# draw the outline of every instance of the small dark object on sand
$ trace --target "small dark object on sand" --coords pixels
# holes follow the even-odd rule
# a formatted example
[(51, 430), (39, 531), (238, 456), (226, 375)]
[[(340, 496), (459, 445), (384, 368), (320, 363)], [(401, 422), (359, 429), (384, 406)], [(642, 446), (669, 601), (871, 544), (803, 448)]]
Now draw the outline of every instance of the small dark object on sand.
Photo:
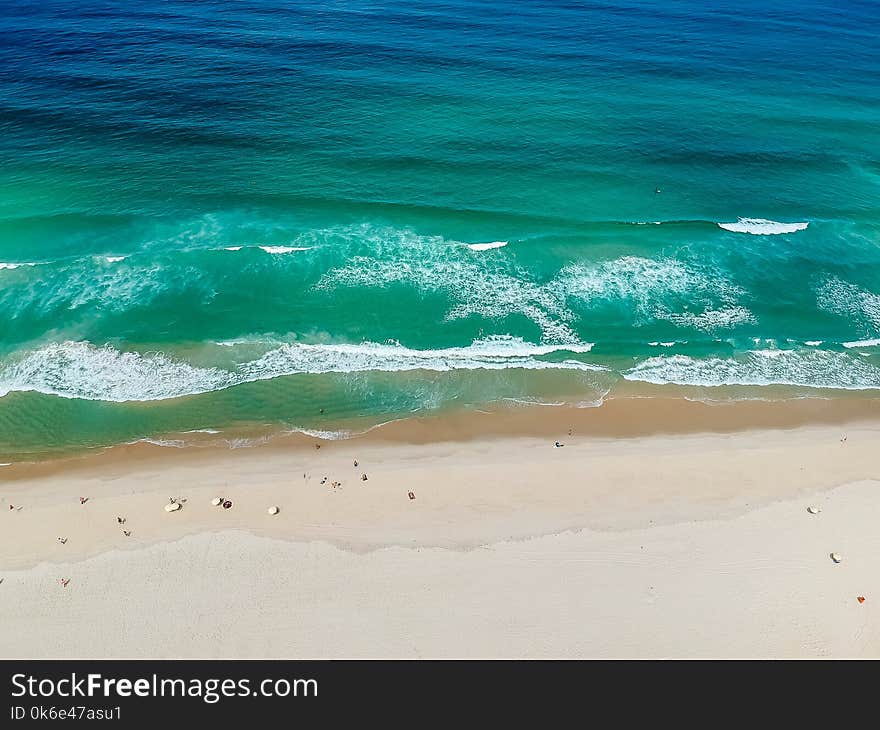
[(565, 445), (558, 441), (557, 440), (554, 444), (555, 448), (559, 448), (564, 446)]
[(408, 496), (410, 500), (414, 500), (415, 498), (414, 492), (410, 491), (408, 492)]
[(89, 499), (88, 497), (84, 497), (82, 496), (78, 499), (80, 499), (80, 503), (81, 505), (86, 503)]
[(58, 537), (57, 539), (60, 544), (66, 544), (66, 543), (68, 539), (66, 538)]
[(362, 482), (363, 481), (367, 481), (368, 479), (367, 474), (365, 473), (363, 473), (361, 477)]
[(866, 600), (864, 596), (858, 596), (857, 599), (860, 604), (864, 603), (865, 599)]
[(316, 451), (317, 450), (321, 448), (321, 444), (317, 444), (316, 442), (315, 447)]
[(68, 583), (69, 585), (70, 579), (68, 578), (62, 578), (60, 581), (60, 582), (63, 587), (67, 587)]
[(356, 458), (353, 463), (354, 467), (357, 467), (359, 464), (358, 460)]
[(232, 507), (233, 505), (232, 501), (230, 500), (225, 500), (222, 505), (224, 509), (228, 509)]
[(117, 523), (121, 525), (124, 524), (125, 524), (126, 520), (124, 517), (117, 517)]
[(123, 532), (124, 536), (128, 537), (131, 535), (131, 531), (127, 530), (123, 530)]

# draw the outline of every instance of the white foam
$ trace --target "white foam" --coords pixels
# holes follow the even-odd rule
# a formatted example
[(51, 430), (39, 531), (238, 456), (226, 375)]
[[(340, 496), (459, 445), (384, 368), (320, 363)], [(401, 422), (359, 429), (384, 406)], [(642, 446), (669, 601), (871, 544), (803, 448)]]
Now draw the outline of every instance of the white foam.
[(493, 242), (479, 243), (465, 244), (470, 249), (476, 251), (482, 251), (500, 248), (507, 246), (509, 242), (507, 241), (497, 241)]
[(327, 344), (285, 344), (271, 350), (258, 359), (241, 363), (231, 368), (198, 367), (168, 357), (161, 353), (121, 352), (109, 346), (98, 347), (86, 342), (68, 342), (46, 346), (0, 366), (0, 397), (12, 391), (34, 391), (63, 397), (122, 402), (160, 400), (220, 390), (244, 383), (303, 373), (340, 373), (378, 371), (390, 372), (416, 370), (442, 372), (456, 370), (546, 369), (596, 371), (605, 369), (576, 359), (546, 360), (539, 358), (558, 353), (582, 354), (590, 352), (591, 343), (565, 345), (535, 345), (513, 337), (501, 336), (474, 341), (470, 346), (428, 350), (410, 349), (395, 343)]
[(98, 307), (111, 311), (124, 311), (134, 307), (139, 308), (146, 307), (169, 291), (185, 291), (194, 298), (206, 302), (216, 296), (216, 292), (205, 272), (193, 267), (157, 262), (145, 267), (119, 266), (95, 266), (95, 258), (92, 256), (52, 268), (45, 278), (28, 282), (18, 287), (0, 288), (0, 304), (10, 316), (18, 316), (26, 312), (53, 314), (62, 309), (75, 310), (91, 307)]
[(579, 264), (567, 266), (561, 271), (554, 284), (564, 295), (578, 299), (592, 306), (599, 302), (614, 303), (627, 303), (639, 323), (659, 319), (668, 320), (679, 326), (690, 327), (706, 331), (734, 326), (743, 322), (753, 321), (753, 315), (736, 301), (744, 292), (716, 270), (671, 259), (656, 260), (630, 256), (589, 265)]
[(845, 342), (841, 343), (843, 347), (848, 348), (871, 347), (880, 346), (880, 338), (873, 339), (869, 339), (856, 341)]
[(226, 439), (225, 442), (230, 449), (250, 448), (253, 447), (268, 443), (270, 439), (266, 436), (255, 438), (242, 438)]
[(686, 326), (708, 332), (723, 328), (731, 328), (740, 324), (756, 322), (753, 314), (743, 306), (737, 306), (719, 309), (712, 309), (697, 313), (687, 312), (657, 312), (657, 318), (666, 319), (679, 326)]
[(713, 387), (738, 385), (744, 386), (786, 385), (819, 388), (863, 390), (868, 389), (880, 389), (880, 369), (865, 361), (854, 359), (845, 353), (819, 350), (760, 350), (746, 353), (738, 358), (716, 358), (696, 359), (682, 355), (659, 356), (647, 359), (623, 374), (624, 379), (658, 384), (672, 384)]
[(12, 463), (0, 463), (0, 467), (7, 467), (12, 465)]
[(861, 288), (854, 284), (835, 277), (829, 277), (822, 281), (816, 290), (818, 307), (843, 317), (852, 318), (874, 330), (880, 330), (880, 295)]
[(215, 434), (219, 434), (220, 432), (219, 430), (208, 428), (201, 429), (194, 429), (183, 432), (186, 433), (196, 433)]
[(240, 246), (227, 246), (229, 247), (225, 247), (225, 250), (233, 252), (239, 251), (244, 247)]
[(0, 263), (0, 270), (12, 270), (16, 269), (20, 267), (32, 267), (38, 265), (33, 262), (19, 262), (17, 263)]
[(122, 261), (127, 257), (125, 256), (106, 256), (105, 259), (107, 263), (116, 263)]
[(718, 223), (717, 225), (721, 228), (728, 231), (756, 235), (774, 235), (790, 233), (805, 230), (810, 223), (806, 222), (784, 223), (765, 219), (755, 218), (739, 218), (737, 222), (731, 223)]
[(178, 440), (170, 440), (147, 438), (143, 438), (129, 443), (133, 444), (144, 443), (161, 447), (172, 448), (185, 448), (185, 442)]
[(505, 257), (469, 255), (466, 244), (433, 236), (423, 236), (408, 230), (359, 226), (325, 232), (325, 240), (336, 250), (348, 254), (347, 263), (326, 273), (316, 285), (317, 289), (334, 289), (340, 287), (363, 289), (378, 289), (400, 284), (408, 285), (427, 293), (441, 292), (454, 302), (446, 316), (450, 320), (479, 316), (498, 320), (516, 314), (526, 316), (541, 328), (543, 341), (558, 343), (578, 343), (578, 338), (570, 325), (576, 316), (566, 305), (555, 283), (540, 284), (532, 280), (528, 272), (517, 267)]
[(288, 432), (291, 433), (301, 433), (305, 435), (323, 440), (344, 440), (352, 438), (354, 432), (346, 431), (332, 431), (309, 429), (301, 427), (295, 427)]
[(805, 341), (804, 345), (811, 346), (819, 346), (823, 344), (823, 341), (819, 340), (813, 340), (809, 341)]
[(311, 247), (302, 247), (280, 246), (259, 246), (258, 248), (270, 254), (284, 254), (293, 252), (310, 250)]

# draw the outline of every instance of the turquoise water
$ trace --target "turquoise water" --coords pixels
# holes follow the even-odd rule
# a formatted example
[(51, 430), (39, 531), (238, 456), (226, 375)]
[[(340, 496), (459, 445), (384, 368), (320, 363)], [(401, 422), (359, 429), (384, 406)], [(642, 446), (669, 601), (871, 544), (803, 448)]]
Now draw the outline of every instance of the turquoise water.
[(117, 3), (7, 0), (0, 7), (0, 416), (0, 461), (197, 429), (230, 433), (249, 426), (335, 430), (356, 419), (370, 424), (405, 415), (502, 401), (595, 404), (616, 391), (643, 383), (679, 385), (695, 397), (842, 394), (880, 389), (880, 8), (873, 2), (702, 3), (695, 0), (615, 3), (387, 2), (153, 2), (134, 8)]

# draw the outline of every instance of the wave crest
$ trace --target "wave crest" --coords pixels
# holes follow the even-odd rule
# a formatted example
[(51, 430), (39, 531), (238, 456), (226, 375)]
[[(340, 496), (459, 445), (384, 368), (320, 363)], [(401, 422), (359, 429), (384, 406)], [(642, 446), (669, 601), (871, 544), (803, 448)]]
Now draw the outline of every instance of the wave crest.
[(809, 223), (805, 222), (784, 223), (766, 219), (754, 218), (739, 218), (737, 222), (729, 223), (718, 223), (717, 225), (722, 229), (733, 232), (755, 235), (775, 235), (792, 233), (804, 230), (808, 227)]

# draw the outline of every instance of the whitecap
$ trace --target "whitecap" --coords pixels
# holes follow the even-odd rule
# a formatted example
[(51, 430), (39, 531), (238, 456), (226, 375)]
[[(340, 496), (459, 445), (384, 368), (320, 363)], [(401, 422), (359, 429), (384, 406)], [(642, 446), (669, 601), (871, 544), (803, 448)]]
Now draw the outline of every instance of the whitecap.
[(482, 251), (500, 248), (507, 246), (509, 242), (507, 241), (496, 241), (494, 242), (464, 244), (470, 249), (476, 251)]
[(104, 260), (108, 263), (116, 263), (122, 261), (127, 257), (125, 256), (106, 256)]
[(0, 262), (0, 270), (12, 270), (16, 269), (20, 267), (32, 267), (38, 264), (30, 262), (4, 263)]
[(855, 341), (845, 342), (841, 343), (843, 347), (847, 348), (870, 347), (880, 346), (880, 337), (875, 339), (870, 339)]
[(259, 246), (260, 249), (269, 254), (284, 254), (293, 252), (310, 250), (311, 247), (302, 247), (280, 246)]
[(242, 246), (229, 246), (224, 248), (224, 250), (234, 252), (242, 250)]
[(804, 345), (811, 346), (819, 346), (823, 344), (823, 340), (812, 340), (810, 341), (805, 341)]
[(718, 223), (717, 225), (721, 228), (728, 231), (756, 235), (774, 235), (790, 233), (805, 230), (810, 223), (806, 222), (783, 223), (765, 219), (755, 218), (739, 218), (737, 222), (729, 223)]

